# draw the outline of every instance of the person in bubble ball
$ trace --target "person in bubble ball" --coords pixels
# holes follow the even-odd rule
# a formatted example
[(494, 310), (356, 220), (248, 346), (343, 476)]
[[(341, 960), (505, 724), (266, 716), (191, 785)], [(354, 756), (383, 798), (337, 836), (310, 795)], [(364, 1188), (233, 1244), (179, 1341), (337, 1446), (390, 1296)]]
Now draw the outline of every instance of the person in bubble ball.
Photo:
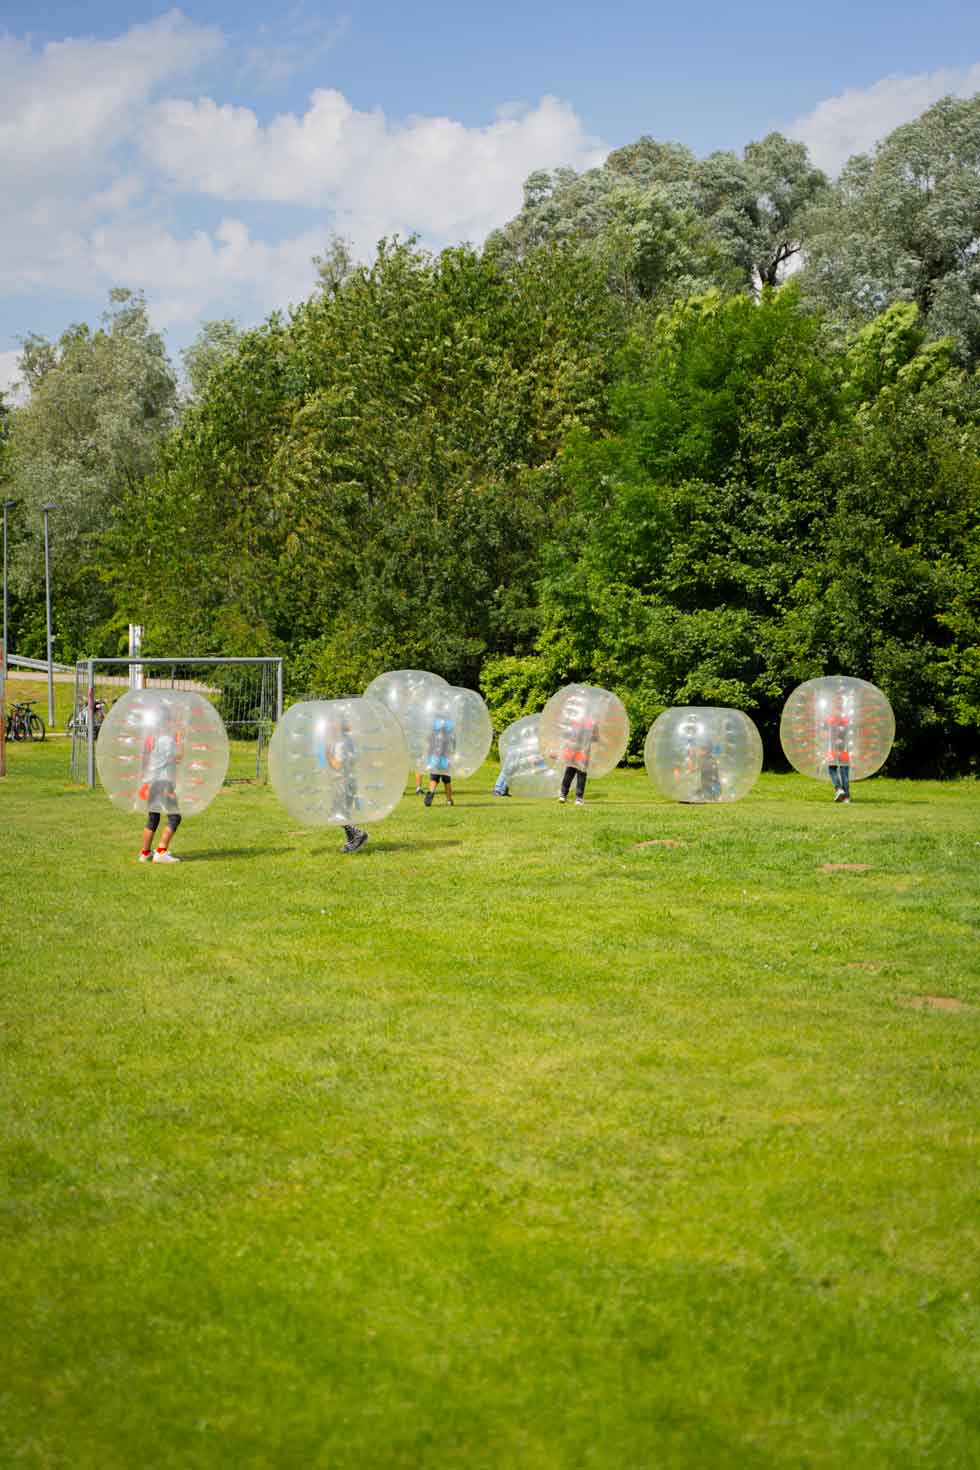
[(455, 751), (456, 737), (454, 721), (448, 716), (438, 716), (432, 721), (428, 742), (426, 766), (429, 774), (429, 786), (424, 798), (424, 805), (430, 808), (441, 781), (444, 785), (447, 806), (454, 806), (451, 776), (451, 760)]
[(852, 721), (847, 699), (843, 694), (834, 694), (830, 710), (824, 721), (827, 735), (827, 769), (834, 791), (834, 803), (850, 804), (851, 799), (849, 787), (850, 765), (849, 737)]
[[(176, 809), (176, 793), (177, 765), (182, 756), (181, 743), (172, 712), (165, 707), (158, 729), (145, 738), (141, 760), (139, 798), (147, 802), (147, 816), (139, 858), (139, 862), (176, 863), (180, 861), (169, 849), (182, 817)], [(156, 851), (151, 849), (163, 812), (168, 817)]]
[(589, 760), (592, 747), (598, 737), (599, 731), (597, 721), (590, 714), (583, 714), (571, 723), (568, 742), (560, 750), (560, 759), (568, 763), (562, 777), (558, 798), (559, 803), (565, 804), (573, 779), (576, 784), (575, 805), (583, 806)]
[(341, 850), (345, 853), (352, 853), (361, 849), (368, 841), (368, 834), (351, 821), (359, 803), (355, 767), (357, 750), (349, 720), (342, 719), (325, 731), (317, 747), (317, 760), (319, 768), (335, 775), (335, 793), (334, 797), (336, 814), (344, 819), (345, 845)]

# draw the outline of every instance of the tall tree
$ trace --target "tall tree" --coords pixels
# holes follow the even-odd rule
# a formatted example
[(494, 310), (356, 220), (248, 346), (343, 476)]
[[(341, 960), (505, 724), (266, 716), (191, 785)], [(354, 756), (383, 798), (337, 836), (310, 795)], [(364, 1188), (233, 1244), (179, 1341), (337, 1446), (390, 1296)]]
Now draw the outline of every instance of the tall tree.
[(733, 152), (716, 152), (705, 158), (696, 171), (700, 211), (741, 269), (746, 284), (760, 288), (777, 286), (783, 278), (787, 264), (803, 250), (806, 211), (827, 192), (826, 176), (810, 164), (805, 146), (774, 132), (747, 146), (741, 158)]
[(857, 155), (846, 165), (834, 190), (813, 208), (809, 216), (804, 283), (809, 297), (846, 328), (870, 320), (895, 300), (915, 303), (930, 338), (951, 337), (960, 360), (968, 364), (980, 361), (980, 96), (965, 99), (943, 98), (915, 121), (895, 130), (869, 155)]
[(289, 646), (291, 676), (301, 686), (350, 692), (392, 661), (435, 667), (461, 681), (476, 679), (485, 652), (528, 647), (535, 628), (534, 574), (539, 547), (560, 513), (561, 489), (556, 462), (569, 427), (601, 418), (605, 383), (622, 328), (622, 311), (593, 262), (558, 251), (537, 252), (511, 272), (463, 247), (433, 258), (411, 244), (383, 245), (376, 261), (299, 307), (288, 324), (277, 320), (243, 337), (237, 353), (220, 364), (201, 399), (189, 406), (152, 483), (134, 497), (124, 526), (136, 536), (116, 557), (124, 601), (140, 596), (140, 562), (148, 546), (179, 574), (168, 593), (146, 599), (147, 634), (157, 642), (244, 653)]
[(713, 286), (751, 291), (779, 283), (789, 262), (802, 250), (805, 212), (827, 189), (826, 177), (810, 164), (804, 145), (774, 132), (738, 153), (718, 152), (701, 161), (682, 145), (643, 138), (610, 154), (603, 165), (579, 175), (570, 169), (535, 172), (526, 181), (523, 209), (511, 222), (488, 238), (487, 249), (503, 259), (521, 259), (541, 244), (560, 242), (610, 261), (610, 285), (625, 296), (652, 299), (660, 307)]
[(237, 350), (242, 331), (232, 319), (223, 318), (203, 321), (193, 342), (181, 352), (190, 396), (197, 398), (202, 396), (212, 375), (225, 357)]
[(52, 566), (59, 590), (56, 606), (56, 625), (61, 657), (113, 647), (112, 604), (103, 582), (100, 542), (124, 495), (132, 494), (157, 464), (161, 442), (174, 424), (177, 398), (175, 377), (161, 337), (151, 329), (143, 294), (116, 288), (98, 330), (81, 324), (69, 328), (55, 344), (35, 335), (24, 341), (20, 368), (29, 393), (26, 403), (14, 409), (10, 445), (9, 495), (21, 501), (17, 520), (23, 531), (12, 566), (12, 582), (32, 613), (18, 643), (26, 653), (25, 638), (40, 652), (43, 600), (42, 505), (53, 502), (58, 508), (52, 515)]

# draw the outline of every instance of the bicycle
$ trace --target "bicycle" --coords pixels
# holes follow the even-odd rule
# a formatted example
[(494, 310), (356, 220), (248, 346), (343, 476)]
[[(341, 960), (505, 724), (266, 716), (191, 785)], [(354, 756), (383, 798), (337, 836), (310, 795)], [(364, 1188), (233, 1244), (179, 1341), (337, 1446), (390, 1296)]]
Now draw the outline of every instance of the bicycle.
[(46, 731), (43, 720), (32, 708), (36, 701), (28, 700), (14, 703), (9, 712), (6, 725), (6, 740), (18, 740), (45, 741)]
[[(73, 714), (69, 718), (66, 725), (66, 734), (72, 734), (76, 732), (85, 737), (88, 731), (88, 706), (86, 702), (80, 702)], [(109, 709), (107, 702), (98, 697), (94, 702), (93, 734), (96, 741)]]

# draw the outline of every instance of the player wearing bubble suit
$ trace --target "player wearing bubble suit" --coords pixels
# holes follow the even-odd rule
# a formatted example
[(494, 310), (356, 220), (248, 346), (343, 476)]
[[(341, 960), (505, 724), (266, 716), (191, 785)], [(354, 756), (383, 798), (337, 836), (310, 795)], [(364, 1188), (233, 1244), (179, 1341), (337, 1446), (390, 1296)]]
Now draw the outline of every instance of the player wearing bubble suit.
[(761, 740), (754, 724), (743, 712), (725, 707), (684, 706), (670, 708), (659, 715), (650, 728), (644, 748), (644, 759), (648, 775), (660, 792), (671, 800), (699, 804), (738, 800), (750, 790), (761, 770), (763, 754)]
[(541, 714), (523, 717), (509, 725), (499, 736), (501, 771), (493, 791), (499, 795), (512, 794), (527, 799), (553, 799), (557, 794), (560, 778), (553, 763), (548, 760), (540, 745)]
[(792, 765), (804, 774), (819, 779), (830, 778), (835, 803), (851, 804), (851, 783), (872, 775), (886, 760), (895, 734), (894, 716), (886, 696), (872, 683), (847, 676), (828, 676), (808, 681), (795, 689), (785, 704), (780, 725), (781, 744)]
[[(203, 812), (220, 790), (228, 764), (228, 739), (216, 707), (195, 691), (148, 689), (128, 691), (112, 705), (100, 730), (96, 759), (102, 787), (113, 804), (128, 812), (146, 814), (139, 861), (169, 863), (179, 861), (169, 847), (182, 818)], [(155, 851), (152, 847), (163, 815), (167, 820)]]
[[(140, 770), (141, 782), (138, 794), (147, 804), (147, 816), (139, 857), (139, 862), (175, 863), (181, 860), (168, 850), (181, 820), (176, 794), (177, 766), (182, 756), (182, 742), (171, 707), (163, 705), (157, 729), (146, 736), (143, 745)], [(155, 852), (152, 846), (163, 813), (167, 813), (167, 821)]]
[(269, 747), (269, 781), (278, 799), (296, 820), (310, 826), (344, 826), (346, 854), (360, 850), (367, 840), (361, 824), (384, 820), (393, 811), (402, 797), (409, 768), (409, 756), (404, 731), (396, 716), (380, 700), (352, 697), (340, 700), (303, 700), (289, 707), (277, 725)]
[(426, 755), (426, 766), (429, 776), (429, 786), (424, 798), (424, 805), (429, 808), (441, 781), (444, 785), (447, 806), (454, 806), (451, 774), (452, 760), (456, 746), (456, 724), (450, 713), (439, 713), (432, 720)]
[(629, 740), (629, 720), (622, 702), (610, 691), (590, 685), (569, 685), (560, 690), (548, 700), (541, 714), (539, 726), (539, 749), (548, 763), (562, 772), (559, 801), (566, 801), (573, 778), (576, 782), (576, 805), (583, 804), (587, 776), (597, 778), (610, 773), (622, 758)]
[(425, 721), (425, 704), (436, 690), (448, 691), (449, 685), (441, 676), (426, 670), (402, 669), (385, 672), (377, 677), (364, 689), (364, 697), (376, 699), (386, 704), (402, 725), (415, 767), (415, 791), (417, 795), (423, 794), (423, 770), (428, 730)]
[(316, 763), (320, 771), (334, 773), (334, 815), (342, 819), (347, 840), (342, 850), (346, 853), (356, 852), (368, 842), (368, 833), (354, 824), (352, 818), (359, 804), (356, 774), (357, 748), (349, 719), (342, 716), (335, 722), (326, 725), (318, 737), (315, 748)]

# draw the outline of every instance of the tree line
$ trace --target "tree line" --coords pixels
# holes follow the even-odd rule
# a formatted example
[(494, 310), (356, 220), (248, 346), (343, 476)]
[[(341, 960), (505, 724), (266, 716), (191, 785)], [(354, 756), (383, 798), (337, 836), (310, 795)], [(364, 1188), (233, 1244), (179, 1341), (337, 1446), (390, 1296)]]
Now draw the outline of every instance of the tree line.
[(755, 717), (774, 756), (780, 704), (799, 680), (839, 669), (880, 684), (894, 704), (899, 732), (893, 771), (951, 773), (976, 767), (980, 678), (980, 97), (943, 101), (827, 181), (799, 145), (779, 136), (701, 160), (679, 145), (640, 139), (588, 173), (532, 174), (520, 213), (478, 251), (464, 245), (432, 256), (410, 241), (383, 242), (370, 265), (355, 266), (339, 240), (328, 248), (312, 298), (250, 331), (212, 321), (185, 355), (183, 388), (139, 293), (114, 292), (101, 327), (72, 326), (55, 344), (32, 336), (21, 354), (27, 397), (0, 414), (0, 470), (11, 511), (12, 648), (43, 656), (44, 612), (39, 506), (53, 501), (56, 658), (119, 653), (128, 622), (144, 623), (146, 653), (284, 654), (292, 692), (351, 693), (387, 666), (424, 666), (485, 692), (499, 726), (540, 706), (560, 683), (581, 679), (615, 688), (625, 700), (639, 741), (660, 709), (675, 703), (730, 703)]

